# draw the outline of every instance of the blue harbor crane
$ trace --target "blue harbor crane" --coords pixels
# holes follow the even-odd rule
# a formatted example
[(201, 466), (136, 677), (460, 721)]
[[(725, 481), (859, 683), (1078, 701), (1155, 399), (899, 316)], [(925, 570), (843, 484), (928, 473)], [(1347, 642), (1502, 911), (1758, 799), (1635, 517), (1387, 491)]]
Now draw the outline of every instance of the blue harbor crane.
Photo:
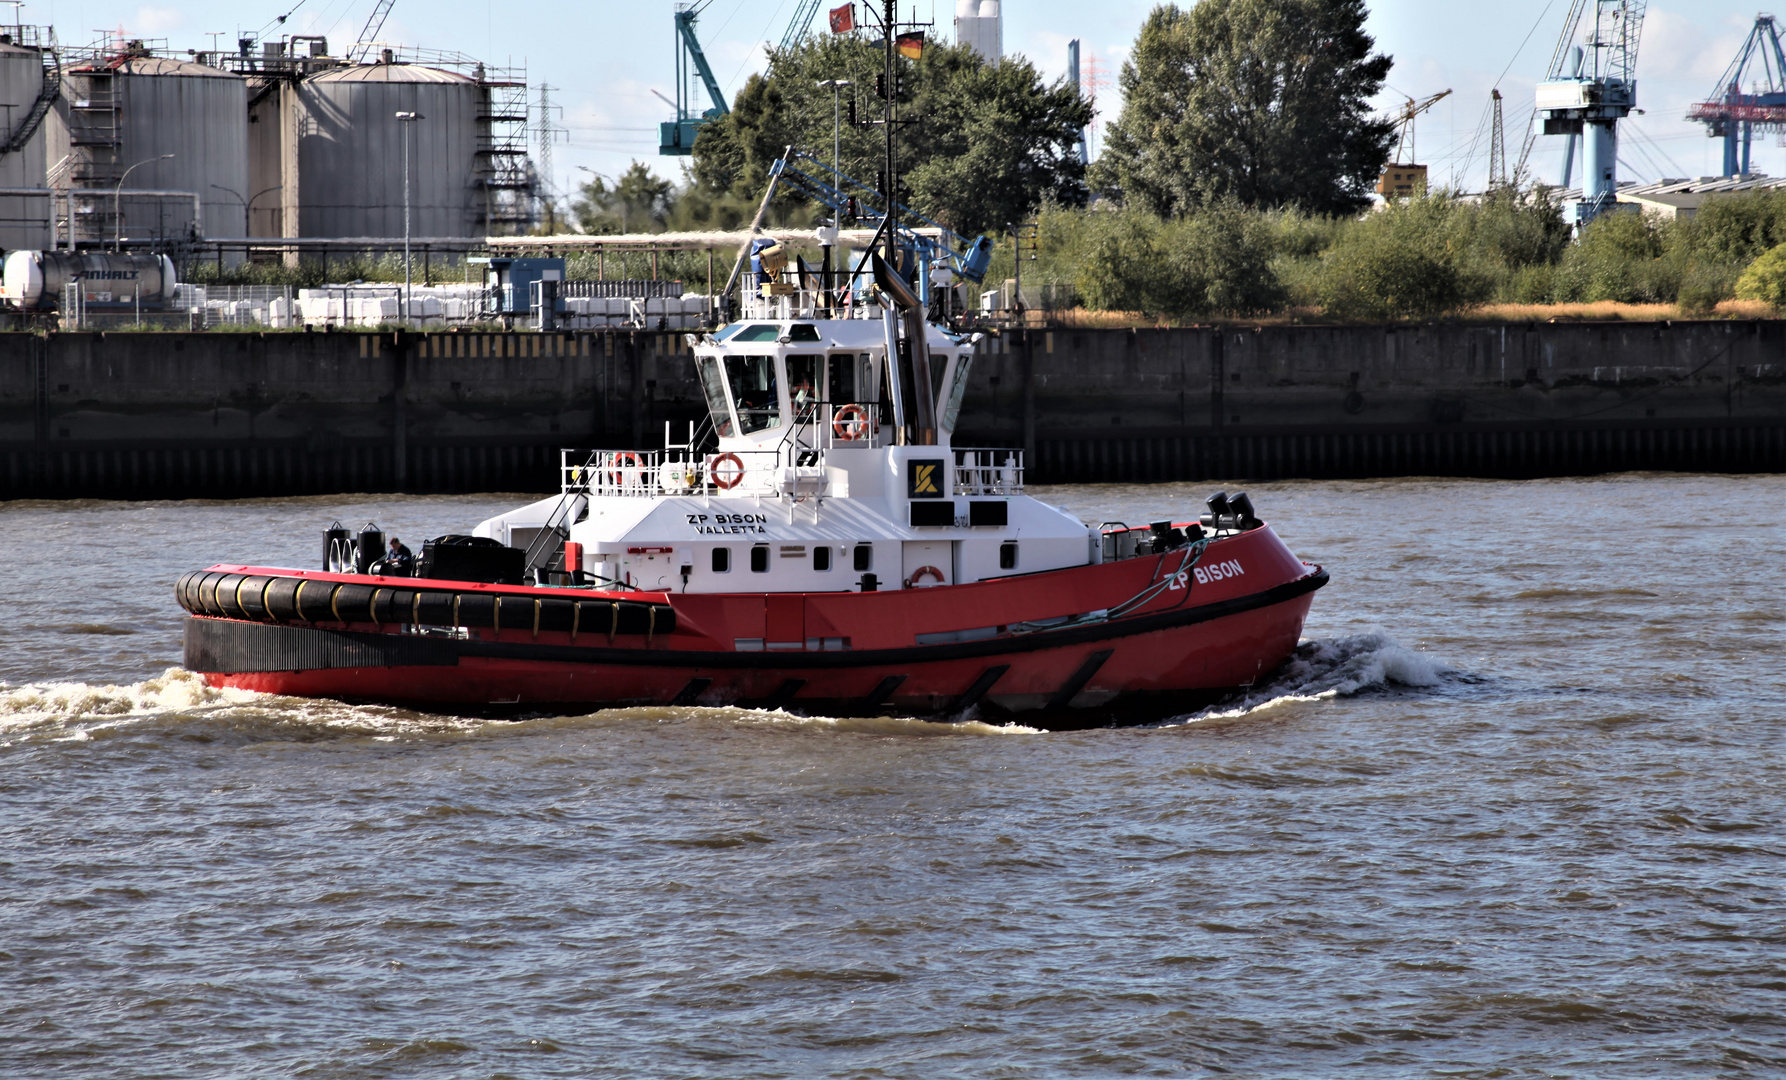
[[(675, 99), (676, 119), (660, 124), (660, 155), (690, 155), (701, 124), (729, 113), (729, 107), (695, 33), (696, 19), (712, 0), (699, 0), (692, 3), (678, 3), (673, 15), (677, 42)], [(712, 104), (711, 108), (697, 111), (691, 82), (697, 74)]]
[(1546, 80), (1537, 84), (1534, 121), (1546, 135), (1567, 135), (1563, 185), (1569, 187), (1577, 140), (1582, 145), (1582, 195), (1567, 211), (1577, 229), (1615, 205), (1617, 185), (1617, 123), (1636, 107), (1635, 71), (1646, 0), (1571, 0), (1563, 32), (1554, 51)]
[(817, 14), (820, 0), (797, 0), (795, 13), (784, 34), (779, 51), (786, 52), (800, 45), (810, 30), (811, 25)]
[[(1751, 141), (1754, 133), (1786, 133), (1786, 56), (1773, 15), (1757, 15), (1753, 28), (1733, 61), (1720, 78), (1711, 99), (1690, 106), (1686, 119), (1706, 123), (1709, 137), (1724, 139), (1721, 176), (1734, 177), (1751, 172)], [(1745, 79), (1751, 82), (1751, 92), (1743, 92)]]
[[(730, 111), (694, 31), (696, 18), (712, 0), (678, 3), (675, 13), (677, 48), (676, 100), (672, 103), (678, 112), (676, 120), (660, 124), (660, 155), (690, 155), (700, 125)], [(805, 39), (818, 12), (821, 0), (797, 0), (795, 12), (782, 37), (777, 53), (784, 53), (798, 47)], [(696, 96), (690, 86), (693, 74), (698, 74), (712, 103), (712, 108), (697, 112), (694, 102)]]

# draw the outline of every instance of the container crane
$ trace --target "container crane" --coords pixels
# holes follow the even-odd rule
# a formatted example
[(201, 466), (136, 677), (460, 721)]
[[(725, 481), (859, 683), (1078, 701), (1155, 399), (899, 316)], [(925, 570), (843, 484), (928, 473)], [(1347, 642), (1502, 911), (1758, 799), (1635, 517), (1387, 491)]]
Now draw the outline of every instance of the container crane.
[[(696, 19), (712, 0), (697, 0), (697, 2), (676, 4), (674, 22), (677, 42), (676, 59), (676, 119), (660, 124), (660, 155), (690, 155), (701, 124), (729, 113), (729, 107), (695, 34)], [(712, 104), (711, 108), (696, 112), (691, 84), (693, 75), (698, 75)]]
[(820, 0), (797, 0), (795, 13), (784, 34), (779, 51), (786, 52), (798, 46), (805, 38), (817, 13)]
[[(1773, 15), (1757, 15), (1753, 28), (1731, 65), (1721, 76), (1712, 99), (1690, 106), (1686, 119), (1706, 123), (1709, 137), (1724, 139), (1722, 176), (1737, 176), (1751, 172), (1751, 140), (1754, 132), (1786, 133), (1786, 56)], [(1753, 74), (1752, 92), (1744, 94), (1742, 85)]]
[(376, 43), (391, 10), (394, 5), (394, 0), (377, 0), (375, 6), (348, 56), (350, 62), (356, 64), (363, 63)]
[(1378, 193), (1388, 198), (1411, 197), (1426, 186), (1427, 166), (1416, 164), (1415, 119), (1453, 92), (1450, 88), (1420, 101), (1410, 98), (1394, 118), (1398, 127), (1396, 148), (1390, 163), (1386, 164), (1376, 189)]
[(1570, 206), (1572, 222), (1578, 229), (1616, 204), (1617, 181), (1617, 122), (1636, 108), (1635, 69), (1647, 0), (1572, 0), (1562, 33), (1553, 54), (1546, 80), (1537, 84), (1535, 98), (1535, 123), (1541, 123), (1544, 135), (1566, 135), (1564, 186), (1568, 188), (1577, 138), (1582, 142), (1582, 197)]

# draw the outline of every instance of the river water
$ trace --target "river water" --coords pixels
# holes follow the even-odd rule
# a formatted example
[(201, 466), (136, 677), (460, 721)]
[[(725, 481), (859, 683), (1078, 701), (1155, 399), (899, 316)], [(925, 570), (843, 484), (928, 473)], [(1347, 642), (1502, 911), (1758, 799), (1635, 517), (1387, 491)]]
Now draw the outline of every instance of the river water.
[[(1783, 893), (1786, 478), (1668, 475), (1517, 483), (1419, 480), (1255, 485), (1254, 502), (1298, 553), (1331, 569), (1294, 662), (1244, 699), (1149, 728), (1065, 733), (667, 707), (493, 723), (207, 690), (181, 670), (175, 578), (216, 560), (311, 565), (328, 522), (377, 522), (411, 540), (463, 528), (519, 497), (309, 499), (220, 503), (16, 503), (0, 505), (5, 623), (0, 634), (0, 1077), (914, 1077), (1194, 1076), (1635, 1077), (1778, 1076), (1786, 1071), (1786, 897)], [(1182, 516), (1215, 485), (1060, 487), (1039, 493), (1092, 521)]]

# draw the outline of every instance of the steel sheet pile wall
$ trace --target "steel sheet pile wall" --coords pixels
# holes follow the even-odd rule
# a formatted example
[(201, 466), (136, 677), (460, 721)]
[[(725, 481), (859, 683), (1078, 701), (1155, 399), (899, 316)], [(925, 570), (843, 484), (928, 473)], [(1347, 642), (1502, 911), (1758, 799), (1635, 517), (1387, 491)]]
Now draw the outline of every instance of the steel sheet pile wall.
[[(1412, 475), (1540, 476), (1628, 469), (1786, 471), (1786, 325), (1778, 322), (1661, 324), (1052, 332), (990, 344), (975, 365), (957, 444), (1028, 446), (1029, 478), (1036, 482)], [(661, 438), (663, 422), (699, 419), (703, 406), (682, 335), (650, 332), (525, 334), (443, 332), (424, 334), (0, 334), (0, 497), (170, 497), (379, 491), (552, 491), (560, 446), (648, 447)]]

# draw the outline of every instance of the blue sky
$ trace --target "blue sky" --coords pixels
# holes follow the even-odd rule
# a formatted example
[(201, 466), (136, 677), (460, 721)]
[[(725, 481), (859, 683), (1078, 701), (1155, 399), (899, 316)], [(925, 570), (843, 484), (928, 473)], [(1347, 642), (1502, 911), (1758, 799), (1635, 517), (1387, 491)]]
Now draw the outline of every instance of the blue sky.
[[(463, 51), (499, 63), (525, 63), (531, 81), (550, 83), (564, 133), (554, 150), (555, 183), (572, 187), (580, 166), (611, 174), (637, 158), (672, 176), (680, 163), (656, 156), (656, 124), (671, 112), (652, 92), (673, 93), (672, 0), (597, 0), (584, 4), (500, 3), (495, 0), (397, 0), (381, 38), (387, 42)], [(1450, 88), (1454, 93), (1418, 121), (1418, 153), (1437, 181), (1479, 188), (1486, 174), (1486, 114), (1491, 86), (1504, 93), (1510, 155), (1517, 155), (1532, 93), (1554, 46), (1567, 0), (1508, 0), (1486, 7), (1443, 0), (1375, 0), (1367, 28), (1395, 61), (1383, 107)], [(1751, 26), (1757, 8), (1734, 0), (1663, 0), (1650, 3), (1639, 61), (1639, 105), (1646, 113), (1629, 121), (1621, 152), (1624, 178), (1701, 175), (1717, 170), (1720, 146), (1682, 118), (1687, 104), (1707, 96)], [(292, 11), (284, 32), (327, 33), (337, 50), (355, 40), (375, 0), (120, 2), (113, 0), (41, 0), (23, 8), (23, 21), (54, 24), (65, 43), (82, 43), (120, 27), (130, 36), (165, 38), (174, 49), (207, 49), (218, 32), (226, 44), (242, 31), (277, 33), (272, 20)], [(1117, 71), (1152, 3), (1133, 0), (1070, 3), (1064, 0), (1004, 0), (1006, 49), (1028, 55), (1051, 78), (1065, 73), (1067, 40), (1077, 36), (1104, 67), (1109, 86), (1098, 98), (1102, 119), (1113, 119), (1121, 105), (1114, 86)], [(780, 39), (797, 0), (713, 0), (699, 24), (708, 55), (729, 96), (762, 64), (762, 42)], [(1539, 138), (1532, 157), (1539, 176), (1555, 179), (1560, 172), (1560, 138)], [(1757, 137), (1755, 168), (1777, 175), (1786, 173), (1786, 150)], [(915, 11), (949, 35), (953, 0), (917, 0)]]

